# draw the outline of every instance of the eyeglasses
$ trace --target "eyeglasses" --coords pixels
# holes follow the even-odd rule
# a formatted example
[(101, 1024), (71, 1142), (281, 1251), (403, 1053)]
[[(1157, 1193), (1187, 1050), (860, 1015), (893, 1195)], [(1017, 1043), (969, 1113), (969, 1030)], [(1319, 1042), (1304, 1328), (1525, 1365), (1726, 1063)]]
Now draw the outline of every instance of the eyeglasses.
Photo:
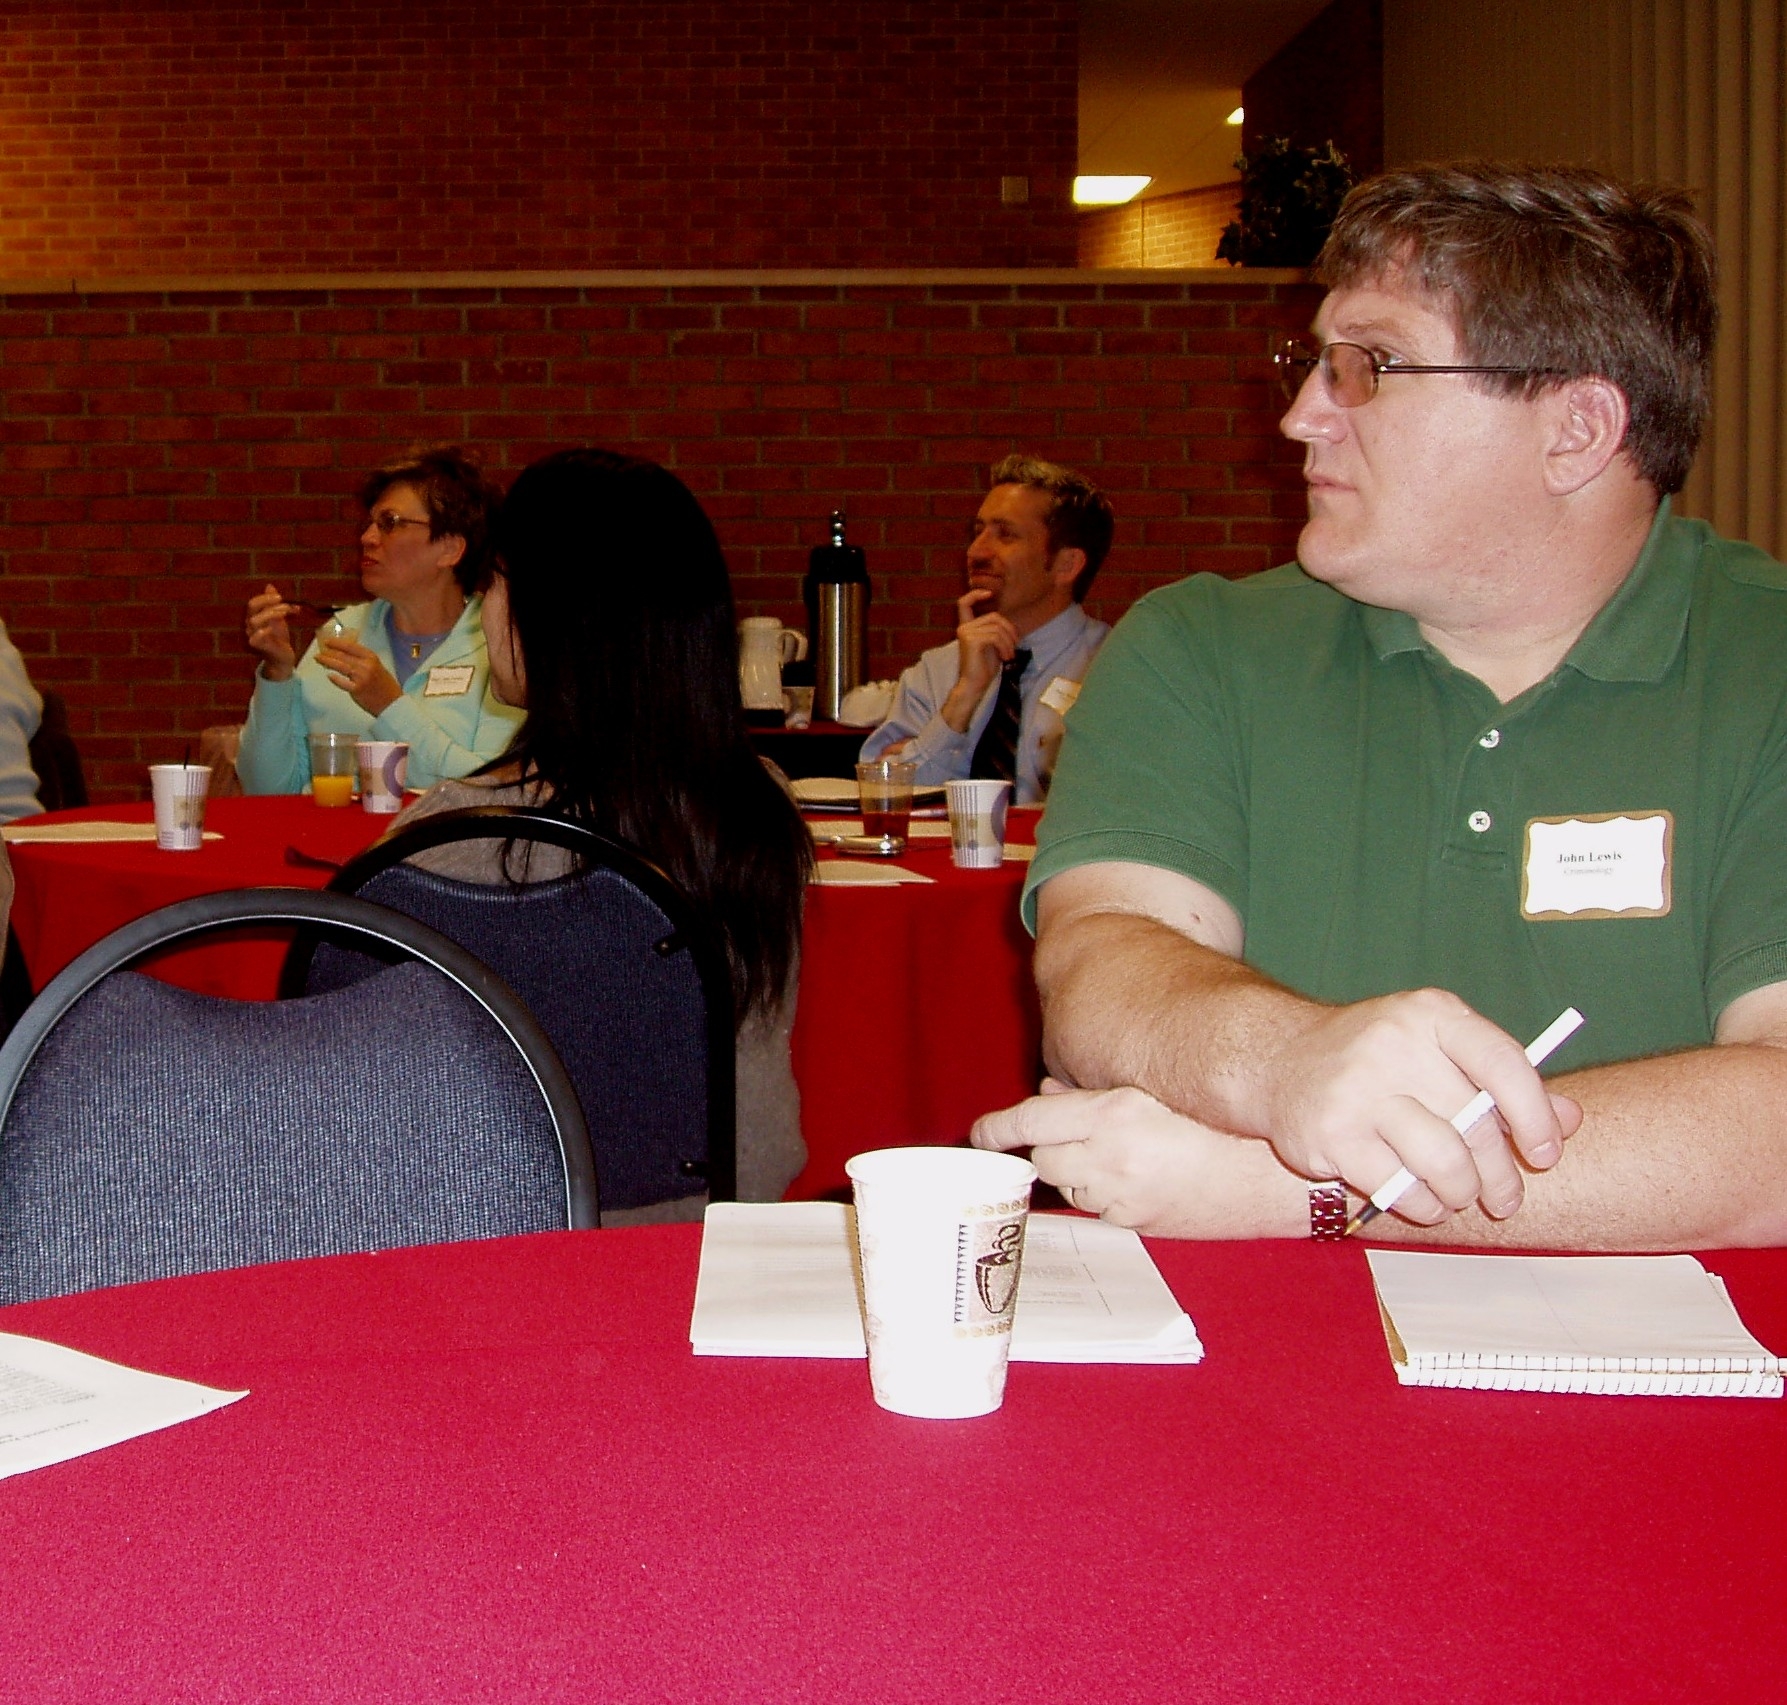
[(1272, 359), (1286, 400), (1295, 401), (1311, 371), (1319, 368), (1328, 397), (1339, 407), (1351, 409), (1363, 406), (1375, 396), (1381, 375), (1491, 373), (1529, 375), (1549, 370), (1507, 366), (1469, 365), (1426, 365), (1384, 360), (1367, 347), (1347, 342), (1331, 342), (1318, 348), (1301, 338), (1292, 338), (1281, 345)]
[(375, 511), (370, 517), (370, 523), (383, 536), (388, 537), (400, 526), (409, 525), (427, 527), (432, 525), (429, 520), (405, 516), (390, 508)]

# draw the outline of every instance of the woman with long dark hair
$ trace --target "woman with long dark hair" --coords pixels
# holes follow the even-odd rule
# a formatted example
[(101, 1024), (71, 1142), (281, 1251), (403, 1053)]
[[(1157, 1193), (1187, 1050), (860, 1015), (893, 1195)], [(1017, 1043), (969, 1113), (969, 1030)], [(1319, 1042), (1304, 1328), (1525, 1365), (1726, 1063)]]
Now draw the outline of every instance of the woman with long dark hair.
[[(756, 756), (747, 737), (739, 693), (736, 622), (727, 567), (713, 528), (697, 499), (677, 477), (657, 464), (594, 448), (550, 455), (519, 474), (494, 524), (490, 582), (481, 607), (494, 695), (526, 713), (509, 751), (479, 775), (433, 788), (397, 821), (482, 803), (535, 803), (631, 846), (663, 869), (716, 924), (730, 960), (738, 1028), (738, 1186), (741, 1199), (778, 1199), (805, 1161), (789, 1054), (804, 886), (813, 863), (810, 837), (791, 801)], [(430, 869), (463, 879), (503, 880), (505, 862), (492, 843), (464, 843), (420, 856)], [(555, 848), (516, 846), (531, 857), (522, 878), (545, 879), (564, 873)], [(690, 1198), (627, 1217), (696, 1217), (702, 1198)]]

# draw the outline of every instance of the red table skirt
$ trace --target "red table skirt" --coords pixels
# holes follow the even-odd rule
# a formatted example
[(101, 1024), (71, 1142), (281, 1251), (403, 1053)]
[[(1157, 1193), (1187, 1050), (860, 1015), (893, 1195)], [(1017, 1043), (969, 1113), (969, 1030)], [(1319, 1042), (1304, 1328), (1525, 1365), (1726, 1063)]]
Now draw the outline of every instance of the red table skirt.
[[(970, 1422), (915, 1421), (875, 1409), (861, 1362), (696, 1359), (686, 1345), (698, 1233), (678, 1227), (552, 1235), (278, 1266), (117, 1289), (0, 1311), (0, 1327), (252, 1395), (203, 1419), (0, 1484), (0, 1696), (29, 1701), (314, 1700), (1446, 1702), (1774, 1702), (1787, 1658), (1787, 1403), (1756, 1400), (1580, 1397), (1405, 1389), (1394, 1382), (1361, 1249), (1350, 1245), (1151, 1245), (1209, 1352), (1196, 1368), (1015, 1366), (1002, 1411)], [(1787, 1251), (1706, 1256), (1763, 1342), (1787, 1348)]]
[[(804, 1197), (845, 1189), (844, 1160), (863, 1149), (900, 1144), (960, 1141), (977, 1115), (1032, 1094), (1039, 1074), (1040, 1023), (1030, 971), (1030, 945), (1016, 912), (1025, 867), (1015, 863), (990, 872), (954, 870), (945, 843), (918, 843), (902, 863), (935, 878), (933, 884), (872, 888), (814, 886), (808, 894), (793, 1054), (811, 1160), (789, 1194)], [(219, 890), (265, 885), (323, 887), (330, 871), (288, 862), (286, 850), (339, 863), (374, 841), (390, 822), (359, 810), (318, 808), (305, 796), (211, 800), (207, 825), (223, 836), (194, 853), (167, 853), (145, 844), (16, 844), (10, 849), (18, 885), (12, 919), (36, 987), (113, 929), (165, 904)], [(271, 998), (284, 950), (282, 939), (232, 939), (176, 951), (155, 962), (156, 973), (187, 988), (238, 998)], [(55, 819), (149, 820), (148, 806), (121, 806), (62, 813)], [(1033, 834), (1034, 813), (1016, 812), (1011, 820), (1014, 838)]]

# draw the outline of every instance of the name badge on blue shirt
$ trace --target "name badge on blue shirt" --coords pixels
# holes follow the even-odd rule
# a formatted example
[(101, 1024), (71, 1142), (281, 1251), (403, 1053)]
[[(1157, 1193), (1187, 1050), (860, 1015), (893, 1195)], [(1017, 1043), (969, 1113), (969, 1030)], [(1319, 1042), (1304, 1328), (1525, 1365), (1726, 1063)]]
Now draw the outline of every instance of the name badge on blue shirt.
[(462, 695), (470, 689), (476, 672), (475, 665), (468, 664), (453, 666), (434, 666), (429, 669), (423, 692), (423, 697), (452, 696)]

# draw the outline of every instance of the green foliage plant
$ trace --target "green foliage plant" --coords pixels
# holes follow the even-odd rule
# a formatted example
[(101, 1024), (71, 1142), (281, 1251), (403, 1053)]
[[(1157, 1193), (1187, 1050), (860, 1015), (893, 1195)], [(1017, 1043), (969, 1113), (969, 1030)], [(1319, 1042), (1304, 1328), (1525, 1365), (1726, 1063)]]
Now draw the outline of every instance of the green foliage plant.
[(1291, 143), (1287, 137), (1265, 138), (1256, 152), (1242, 155), (1234, 162), (1243, 175), (1239, 218), (1224, 229), (1215, 257), (1230, 264), (1255, 267), (1302, 268), (1314, 264), (1341, 204), (1356, 178), (1346, 158), (1330, 140), (1319, 147)]

